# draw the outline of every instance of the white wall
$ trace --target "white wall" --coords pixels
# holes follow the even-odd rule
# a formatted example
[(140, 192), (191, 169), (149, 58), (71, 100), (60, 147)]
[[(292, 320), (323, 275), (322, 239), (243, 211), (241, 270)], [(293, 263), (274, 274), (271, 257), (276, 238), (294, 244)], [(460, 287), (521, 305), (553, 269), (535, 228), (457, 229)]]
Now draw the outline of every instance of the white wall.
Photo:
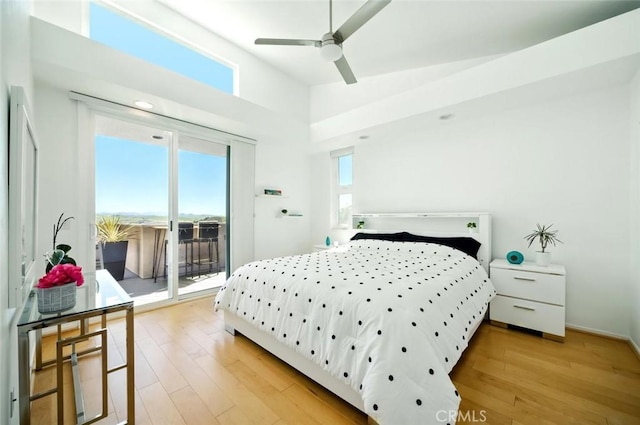
[[(0, 420), (1, 424), (14, 424), (18, 423), (17, 410), (14, 414), (13, 418), (9, 418), (9, 395), (13, 388), (17, 392), (17, 337), (15, 325), (12, 321), (15, 310), (8, 310), (8, 245), (7, 237), (8, 231), (8, 180), (8, 118), (9, 92), (12, 85), (24, 86), (30, 104), (33, 104), (33, 87), (30, 61), (29, 20), (30, 2), (26, 0), (0, 1), (0, 171), (0, 241), (0, 360)], [(16, 403), (13, 408), (19, 408)]]
[[(533, 260), (535, 248), (528, 249), (523, 238), (537, 223), (554, 224), (564, 244), (552, 249), (554, 261), (565, 264), (567, 269), (567, 320), (570, 324), (619, 335), (628, 335), (629, 254), (626, 249), (630, 241), (628, 229), (630, 175), (628, 86), (626, 84), (490, 114), (480, 113), (470, 118), (427, 122), (420, 131), (398, 133), (386, 139), (370, 139), (356, 146), (354, 161), (354, 209), (359, 212), (482, 211), (493, 213), (493, 256), (502, 257), (510, 250), (517, 249)], [(313, 211), (317, 212), (312, 223), (314, 243), (323, 240), (328, 228), (328, 154), (324, 152), (313, 156)]]
[(631, 247), (630, 251), (631, 281), (631, 290), (629, 298), (630, 324), (630, 336), (636, 348), (640, 353), (640, 223), (638, 219), (640, 215), (640, 69), (630, 83), (630, 119), (631, 175), (630, 196), (631, 200), (630, 217), (630, 237)]
[[(80, 240), (81, 231), (88, 231), (88, 226), (80, 228), (83, 216), (82, 211), (87, 200), (78, 192), (77, 187), (83, 180), (78, 171), (80, 167), (72, 165), (87, 161), (77, 157), (78, 149), (78, 131), (77, 108), (74, 101), (70, 100), (66, 91), (36, 82), (35, 87), (34, 108), (38, 117), (36, 123), (40, 140), (40, 157), (47, 160), (41, 161), (40, 180), (40, 190), (38, 202), (41, 207), (38, 225), (41, 230), (38, 240), (38, 252), (44, 253), (52, 249), (52, 227), (63, 212), (66, 217), (77, 217), (68, 223), (58, 236), (58, 242), (69, 244), (72, 248), (70, 255), (81, 265), (86, 264), (91, 255), (78, 248), (84, 245)], [(54, 189), (50, 182), (59, 182), (65, 185), (67, 189), (62, 191)]]
[[(289, 136), (277, 145), (267, 145), (259, 143), (256, 147), (257, 160), (256, 165), (256, 186), (259, 192), (266, 188), (273, 188), (282, 190), (283, 198), (271, 198), (257, 197), (255, 205), (255, 220), (256, 242), (255, 249), (256, 259), (271, 258), (277, 256), (306, 253), (311, 250), (309, 239), (310, 229), (310, 200), (312, 195), (309, 190), (310, 184), (310, 175), (309, 171), (310, 163), (307, 144), (300, 142), (306, 138), (306, 128), (303, 134)], [(303, 217), (282, 217), (281, 209), (303, 214)]]

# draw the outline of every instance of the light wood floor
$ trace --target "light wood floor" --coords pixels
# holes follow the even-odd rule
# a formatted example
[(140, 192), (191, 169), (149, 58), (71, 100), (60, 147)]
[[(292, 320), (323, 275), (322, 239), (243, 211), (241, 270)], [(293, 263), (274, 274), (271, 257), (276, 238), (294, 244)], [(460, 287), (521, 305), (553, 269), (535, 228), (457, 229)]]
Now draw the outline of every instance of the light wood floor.
[[(292, 425), (304, 424), (315, 425), (366, 424), (367, 417), (241, 336), (233, 337), (224, 331), (221, 313), (213, 313), (211, 297), (137, 315), (135, 320), (136, 388), (136, 424), (241, 425), (259, 424)], [(640, 424), (640, 362), (625, 342), (569, 331), (563, 344), (533, 335), (483, 324), (451, 376), (463, 399), (457, 423), (520, 424), (544, 425), (549, 424)], [(97, 413), (100, 403), (100, 377), (98, 356), (89, 355), (80, 360), (80, 367), (87, 411)], [(116, 424), (125, 417), (124, 371), (117, 371), (109, 379), (109, 416), (99, 424)], [(108, 351), (110, 367), (120, 363), (124, 352), (124, 321), (109, 321), (110, 334)], [(55, 396), (32, 403), (32, 424), (56, 424)], [(56, 382), (53, 368), (36, 373), (35, 392), (47, 389)], [(70, 406), (65, 413), (65, 423), (73, 423), (73, 410)], [(71, 373), (66, 369), (65, 384), (70, 391)], [(45, 340), (45, 350), (50, 354), (53, 344)]]

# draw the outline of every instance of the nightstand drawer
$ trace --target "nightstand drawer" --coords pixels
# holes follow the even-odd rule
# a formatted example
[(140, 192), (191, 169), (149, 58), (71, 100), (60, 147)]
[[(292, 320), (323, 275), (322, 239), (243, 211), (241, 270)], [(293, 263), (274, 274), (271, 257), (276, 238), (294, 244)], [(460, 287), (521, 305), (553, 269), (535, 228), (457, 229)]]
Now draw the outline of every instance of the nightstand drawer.
[(564, 307), (518, 299), (498, 295), (491, 301), (490, 308), (490, 319), (493, 320), (564, 337), (565, 333), (565, 311)]
[(565, 305), (565, 295), (564, 276), (525, 271), (495, 268), (491, 267), (491, 280), (496, 288), (498, 294), (518, 298), (536, 301), (563, 306)]

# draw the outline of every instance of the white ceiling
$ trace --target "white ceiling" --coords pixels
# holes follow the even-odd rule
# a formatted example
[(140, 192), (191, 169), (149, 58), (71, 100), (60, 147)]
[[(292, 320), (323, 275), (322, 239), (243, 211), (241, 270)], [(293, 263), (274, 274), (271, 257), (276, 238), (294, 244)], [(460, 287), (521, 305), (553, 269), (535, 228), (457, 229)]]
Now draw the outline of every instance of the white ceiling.
[[(536, 0), (507, 0), (503, 1), (473, 0), (464, 1), (392, 0), (393, 1), (344, 43), (344, 54), (357, 78), (432, 65), (513, 52), (640, 7), (639, 0), (576, 0), (558, 1)], [(342, 81), (335, 65), (322, 61), (318, 49), (312, 47), (292, 46), (256, 46), (253, 41), (258, 37), (320, 39), (329, 29), (329, 1), (305, 0), (274, 1), (269, 0), (158, 0), (176, 11), (302, 82), (311, 85)], [(333, 7), (333, 27), (334, 31), (362, 5), (365, 1), (335, 0)]]

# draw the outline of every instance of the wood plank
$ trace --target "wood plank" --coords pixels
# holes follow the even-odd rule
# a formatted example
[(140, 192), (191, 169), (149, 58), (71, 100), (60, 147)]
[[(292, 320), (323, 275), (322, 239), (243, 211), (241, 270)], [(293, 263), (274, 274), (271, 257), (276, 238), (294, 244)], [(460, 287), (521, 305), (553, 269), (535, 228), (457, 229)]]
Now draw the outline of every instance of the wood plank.
[[(478, 403), (470, 397), (464, 399), (461, 403), (458, 411), (455, 417), (457, 425), (468, 424), (480, 424), (485, 423), (493, 425), (511, 425), (511, 418), (505, 415)], [(449, 413), (450, 423), (454, 423), (452, 416), (454, 412)], [(435, 418), (438, 419), (443, 418), (441, 413)], [(437, 422), (442, 424), (442, 421)]]
[(159, 382), (140, 388), (139, 393), (143, 403), (153, 424), (180, 425), (186, 425), (182, 417), (163, 387)]
[(196, 362), (200, 367), (224, 392), (244, 413), (253, 423), (264, 425), (271, 424), (278, 420), (278, 416), (261, 400), (254, 394), (242, 383), (235, 378), (231, 372), (220, 364), (212, 357), (208, 355), (196, 359)]
[(600, 344), (595, 344), (591, 342), (585, 342), (585, 348), (589, 351), (613, 364), (627, 368), (635, 372), (640, 372), (640, 365), (635, 354), (628, 345), (620, 341), (612, 341), (611, 344), (606, 345)]
[(592, 413), (586, 410), (575, 408), (561, 401), (537, 392), (529, 391), (518, 391), (521, 393), (516, 398), (514, 405), (517, 410), (528, 411), (532, 410), (538, 412), (546, 417), (551, 417), (558, 418), (560, 424), (565, 424), (586, 425), (590, 424), (599, 425), (607, 425), (607, 421), (606, 417)]
[(140, 349), (156, 376), (167, 392), (170, 394), (187, 386), (187, 383), (181, 374), (171, 362), (157, 344), (154, 339), (149, 339), (138, 345)]
[(194, 328), (195, 329), (188, 329), (187, 332), (198, 341), (207, 352), (221, 363), (225, 365), (228, 365), (238, 360), (240, 348), (237, 346), (237, 342), (234, 336), (225, 331), (221, 331), (211, 334), (207, 334), (198, 329)]
[(244, 337), (240, 336), (235, 338), (235, 343), (239, 346), (238, 355), (239, 360), (258, 374), (264, 377), (272, 386), (281, 391), (289, 387), (293, 382), (292, 375), (283, 371), (291, 369), (288, 366), (282, 367), (282, 361), (269, 353), (265, 353), (262, 349), (255, 344)]
[(350, 421), (357, 424), (363, 423), (364, 419), (366, 415), (355, 408), (347, 402), (337, 397), (330, 391), (326, 389), (314, 381), (299, 373), (298, 376), (297, 384), (301, 386), (316, 397), (338, 413), (346, 418)]
[[(158, 378), (153, 370), (153, 369), (140, 349), (137, 343), (134, 344), (134, 360), (135, 366), (134, 370), (135, 376), (134, 380), (136, 388), (140, 389), (158, 382)], [(125, 357), (122, 351), (120, 353), (125, 359)], [(121, 350), (125, 348), (120, 348)]]
[(200, 398), (214, 416), (218, 415), (234, 406), (234, 403), (228, 398), (224, 392), (200, 367), (186, 352), (182, 350), (182, 346), (177, 340), (164, 345), (161, 347), (167, 356), (181, 373), (191, 388)]
[(277, 414), (281, 418), (298, 425), (319, 425), (319, 422), (309, 415), (299, 406), (286, 397), (267, 380), (260, 376), (256, 372), (240, 361), (238, 361), (229, 366), (228, 368), (238, 380), (244, 383), (248, 388)]
[(512, 385), (497, 378), (490, 374), (485, 373), (472, 368), (464, 369), (456, 368), (451, 375), (454, 385), (464, 384), (469, 388), (482, 392), (486, 395), (509, 404), (514, 404), (516, 395)]
[[(366, 424), (368, 417), (241, 335), (234, 337), (223, 331), (222, 314), (213, 311), (211, 297), (136, 315), (136, 425), (188, 424), (241, 425), (263, 424), (271, 425)], [(562, 424), (629, 425), (640, 424), (640, 363), (625, 341), (568, 330), (563, 345), (529, 333), (482, 324), (450, 376), (462, 396), (457, 424), (475, 423), (537, 425)], [(124, 370), (109, 375), (110, 415), (102, 425), (118, 423), (126, 418), (126, 390)], [(80, 360), (81, 375), (90, 405), (94, 405), (99, 396), (97, 381), (99, 363), (93, 355)], [(125, 338), (124, 320), (118, 319), (108, 323), (109, 366), (121, 363)], [(33, 423), (46, 425), (55, 424), (55, 395), (32, 403)], [(35, 373), (34, 388), (42, 390), (55, 383), (54, 368)], [(45, 354), (54, 353), (54, 336), (43, 339)], [(71, 375), (65, 365), (64, 382), (69, 397)], [(73, 421), (72, 408), (65, 415), (67, 424)]]
[(219, 423), (211, 413), (203, 402), (195, 392), (189, 387), (185, 387), (170, 394), (170, 397), (177, 409), (187, 424), (194, 425), (218, 425)]
[(216, 417), (220, 425), (251, 425), (255, 424), (244, 412), (239, 406), (235, 406)]
[(567, 392), (567, 388), (558, 388), (558, 382), (552, 379), (543, 379), (538, 375), (538, 371), (530, 371), (518, 368), (508, 364), (504, 371), (498, 371), (494, 369), (486, 371), (497, 376), (502, 379), (525, 389), (548, 395), (564, 402), (577, 409), (585, 409), (590, 412), (604, 416), (608, 418), (625, 420), (632, 424), (639, 416), (634, 417), (624, 412), (617, 411), (615, 408), (611, 408), (600, 402), (601, 400), (596, 401), (590, 400), (574, 393), (573, 389)]
[(305, 412), (318, 420), (321, 424), (328, 425), (338, 425), (346, 424), (351, 425), (355, 424), (359, 425), (363, 425), (367, 423), (367, 417), (363, 415), (361, 421), (355, 422), (350, 418), (345, 417), (336, 410), (332, 408), (313, 392), (308, 387), (304, 387), (296, 383), (291, 386), (281, 393), (290, 400), (302, 408)]

